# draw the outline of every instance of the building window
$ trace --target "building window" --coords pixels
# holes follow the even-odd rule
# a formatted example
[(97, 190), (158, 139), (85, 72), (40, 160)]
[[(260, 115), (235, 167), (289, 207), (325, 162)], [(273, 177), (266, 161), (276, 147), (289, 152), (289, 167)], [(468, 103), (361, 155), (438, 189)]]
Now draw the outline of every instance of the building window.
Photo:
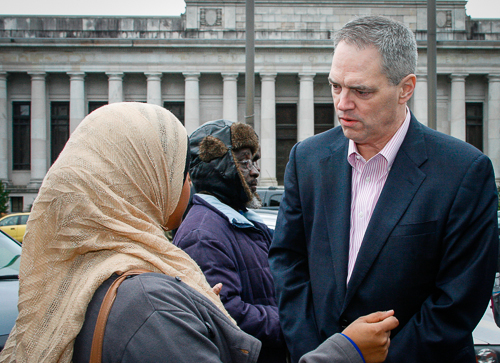
[(103, 106), (109, 104), (105, 101), (90, 101), (88, 106), (89, 112), (90, 113), (99, 108)]
[(466, 103), (466, 141), (480, 150), (483, 151), (483, 103), (479, 103)]
[(54, 163), (57, 158), (64, 147), (69, 137), (69, 102), (51, 102), (51, 163)]
[(297, 104), (276, 104), (276, 177), (279, 185), (283, 185), (284, 181), (284, 174), (286, 166), (288, 162), (290, 151), (297, 141)]
[(180, 122), (184, 125), (184, 102), (169, 102), (165, 101), (163, 107), (165, 108), (171, 112), (178, 118)]
[(318, 134), (326, 131), (334, 127), (334, 107), (332, 102), (328, 104), (314, 104), (314, 134)]
[(23, 212), (23, 198), (22, 196), (20, 197), (10, 197), (10, 201), (11, 211), (12, 213)]
[(31, 140), (30, 129), (30, 102), (13, 102), (13, 170), (30, 170), (30, 144)]

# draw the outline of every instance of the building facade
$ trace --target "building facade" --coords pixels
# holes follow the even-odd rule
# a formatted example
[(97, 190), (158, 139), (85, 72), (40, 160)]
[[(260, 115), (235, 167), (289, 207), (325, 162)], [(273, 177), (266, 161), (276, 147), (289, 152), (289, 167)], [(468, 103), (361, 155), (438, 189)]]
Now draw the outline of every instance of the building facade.
[[(11, 192), (11, 211), (29, 210), (47, 171), (62, 149), (70, 134), (87, 114), (104, 104), (123, 101), (147, 102), (163, 106), (172, 111), (191, 132), (204, 122), (221, 118), (245, 122), (245, 0), (186, 0), (186, 12), (180, 16), (158, 17), (88, 17), (0, 16), (0, 178)], [(296, 142), (337, 125), (327, 78), (332, 56), (332, 34), (355, 16), (384, 15), (405, 23), (415, 32), (419, 53), (416, 90), (409, 105), (419, 121), (427, 125), (427, 72), (426, 51), (427, 1), (403, 0), (255, 0), (255, 104), (254, 127), (261, 140), (262, 152), (260, 185), (281, 185), (289, 150)], [(437, 0), (437, 56), (438, 90), (437, 129), (475, 145), (492, 159), (496, 173), (500, 175), (500, 20), (472, 19), (465, 12), (466, 1)]]

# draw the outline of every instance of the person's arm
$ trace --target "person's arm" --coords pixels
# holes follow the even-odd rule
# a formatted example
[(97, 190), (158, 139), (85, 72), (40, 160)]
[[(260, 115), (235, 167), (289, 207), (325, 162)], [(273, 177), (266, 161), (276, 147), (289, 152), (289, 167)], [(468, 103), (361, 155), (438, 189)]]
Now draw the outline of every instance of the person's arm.
[(315, 320), (312, 297), (307, 252), (303, 224), (302, 208), (299, 195), (296, 166), (296, 156), (297, 144), (292, 149), (285, 173), (285, 192), (281, 203), (273, 240), (269, 254), (269, 261), (275, 284), (282, 327), (293, 362), (297, 362), (302, 355), (316, 348), (322, 341), (318, 335)]
[[(119, 313), (111, 313), (107, 323), (106, 334), (112, 334), (109, 340), (105, 338), (104, 351), (108, 351), (102, 361), (131, 362), (165, 362), (194, 363), (198, 362), (217, 363), (225, 362), (234, 354), (245, 357), (250, 361), (257, 361), (261, 343), (246, 334), (234, 325), (204, 296), (195, 292), (181, 281), (145, 273), (138, 281), (131, 281), (129, 285), (135, 287), (124, 291), (117, 297)], [(130, 329), (130, 320), (135, 320), (134, 329), (128, 330), (129, 334), (121, 335), (122, 330)], [(145, 309), (147, 313), (137, 314), (141, 309)]]
[(152, 363), (164, 361), (184, 363), (202, 362), (213, 363), (222, 363), (220, 350), (210, 337), (204, 322), (194, 313), (179, 304), (178, 308), (162, 311), (154, 311), (127, 344), (122, 357), (117, 357), (120, 362), (137, 362)]
[(472, 347), (471, 333), (481, 318), (488, 303), (494, 278), (498, 254), (497, 197), (492, 165), (488, 158), (482, 155), (474, 161), (466, 174), (456, 195), (454, 203), (448, 215), (446, 229), (440, 242), (442, 247), (442, 257), (435, 281), (435, 292), (424, 301), (419, 312), (413, 316), (397, 335), (392, 338), (392, 345), (387, 362), (400, 362), (402, 357), (412, 357), (408, 362), (444, 361), (467, 362), (475, 359)]
[(210, 285), (222, 283), (222, 288), (219, 295), (227, 311), (235, 320), (240, 328), (247, 333), (259, 339), (264, 346), (284, 347), (285, 343), (282, 335), (277, 306), (248, 303), (243, 297), (243, 285), (234, 260), (226, 244), (218, 240), (205, 231), (193, 231), (178, 241), (179, 245), (198, 263)]
[(393, 310), (386, 312), (377, 312), (359, 318), (352, 323), (340, 334), (335, 334), (325, 341), (317, 348), (301, 357), (299, 363), (378, 363), (383, 362), (386, 358), (390, 344), (390, 333), (392, 329), (396, 328), (399, 323), (397, 319), (393, 316), (394, 312)]

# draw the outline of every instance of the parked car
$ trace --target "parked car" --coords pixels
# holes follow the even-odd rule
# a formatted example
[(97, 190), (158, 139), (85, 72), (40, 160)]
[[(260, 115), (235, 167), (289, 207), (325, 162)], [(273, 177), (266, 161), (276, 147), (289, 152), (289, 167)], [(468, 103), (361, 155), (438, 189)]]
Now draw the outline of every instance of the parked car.
[(18, 300), (19, 281), (18, 279), (21, 250), (21, 245), (15, 240), (0, 230), (0, 294), (2, 303), (0, 305), (0, 350), (2, 350), (10, 332), (14, 324), (18, 314), (17, 306)]
[[(493, 308), (491, 304), (486, 309), (483, 317), (473, 332), (473, 338), (475, 346), (476, 358), (477, 363), (500, 363), (500, 327), (497, 325), (493, 316)], [(267, 226), (272, 229), (275, 229), (276, 221), (278, 213), (278, 209), (263, 209), (265, 208), (253, 210), (261, 216)], [(497, 272), (497, 285), (500, 286), (500, 276)]]
[(284, 190), (284, 186), (270, 186), (268, 187), (257, 187), (257, 192), (261, 199), (262, 203), (262, 207), (266, 209), (278, 209), (283, 195)]
[(23, 242), (24, 235), (26, 230), (26, 223), (29, 217), (29, 213), (13, 213), (15, 214), (10, 214), (0, 219), (0, 229), (21, 243)]
[(259, 208), (261, 209), (252, 210), (255, 211), (263, 220), (264, 224), (266, 224), (269, 228), (274, 230), (275, 228), (278, 210), (279, 209), (275, 209)]

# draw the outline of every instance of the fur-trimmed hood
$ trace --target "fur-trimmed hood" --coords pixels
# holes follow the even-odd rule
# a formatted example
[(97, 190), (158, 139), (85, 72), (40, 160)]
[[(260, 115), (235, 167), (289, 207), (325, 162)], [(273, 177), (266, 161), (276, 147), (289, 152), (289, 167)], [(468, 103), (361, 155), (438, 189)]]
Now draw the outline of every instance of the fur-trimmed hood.
[(193, 132), (190, 136), (190, 146), (191, 158), (190, 173), (196, 192), (207, 193), (215, 196), (222, 202), (236, 209), (244, 209), (245, 205), (253, 198), (253, 194), (236, 165), (233, 150), (249, 147), (253, 155), (259, 150), (259, 142), (255, 131), (248, 125), (225, 120), (217, 120), (205, 123)]

